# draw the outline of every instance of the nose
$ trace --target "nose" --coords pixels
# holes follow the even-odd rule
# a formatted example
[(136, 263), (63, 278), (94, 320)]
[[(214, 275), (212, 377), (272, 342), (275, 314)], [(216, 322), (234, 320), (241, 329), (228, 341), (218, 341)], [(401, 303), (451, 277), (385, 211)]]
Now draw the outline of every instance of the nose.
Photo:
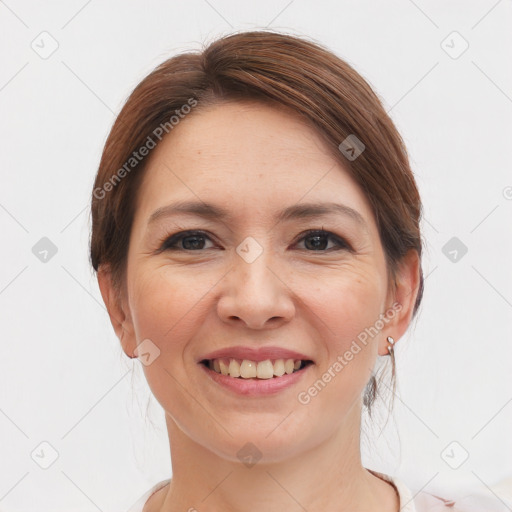
[(252, 329), (275, 328), (288, 322), (292, 319), (295, 313), (295, 307), (293, 299), (293, 292), (282, 277), (282, 273), (272, 268), (273, 265), (265, 250), (255, 261), (247, 262), (236, 253), (232, 269), (225, 277), (224, 284), (217, 306), (218, 315), (225, 323), (242, 324)]

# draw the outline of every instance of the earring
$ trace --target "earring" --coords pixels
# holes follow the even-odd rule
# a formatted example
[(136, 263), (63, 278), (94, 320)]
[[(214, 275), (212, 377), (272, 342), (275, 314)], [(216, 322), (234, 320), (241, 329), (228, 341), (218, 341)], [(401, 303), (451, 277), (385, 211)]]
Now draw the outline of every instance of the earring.
[(387, 346), (388, 350), (391, 356), (391, 352), (394, 350), (393, 343), (394, 345), (394, 341), (393, 337), (389, 336), (387, 337), (387, 341), (391, 344)]

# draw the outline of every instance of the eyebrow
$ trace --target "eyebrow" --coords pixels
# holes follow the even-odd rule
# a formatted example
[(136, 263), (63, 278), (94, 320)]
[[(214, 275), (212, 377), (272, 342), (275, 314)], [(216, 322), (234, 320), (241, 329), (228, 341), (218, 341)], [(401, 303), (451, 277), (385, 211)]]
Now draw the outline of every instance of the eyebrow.
[[(340, 214), (351, 218), (367, 230), (367, 225), (362, 215), (357, 211), (345, 205), (331, 202), (323, 202), (321, 203), (303, 203), (290, 206), (278, 213), (276, 220), (280, 222), (296, 219), (306, 219), (330, 215)], [(206, 219), (215, 220), (225, 220), (231, 218), (230, 212), (223, 208), (209, 203), (190, 201), (183, 201), (159, 208), (152, 213), (148, 221), (148, 225), (153, 223), (162, 218), (182, 214), (195, 215)]]

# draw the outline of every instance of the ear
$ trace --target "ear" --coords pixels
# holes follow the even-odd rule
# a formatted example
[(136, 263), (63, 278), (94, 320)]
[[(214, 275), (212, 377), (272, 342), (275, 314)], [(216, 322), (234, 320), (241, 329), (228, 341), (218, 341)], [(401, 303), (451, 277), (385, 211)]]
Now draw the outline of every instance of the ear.
[(107, 309), (114, 330), (121, 343), (123, 351), (131, 358), (135, 358), (134, 352), (136, 344), (132, 320), (127, 302), (115, 288), (113, 282), (111, 271), (109, 265), (100, 265), (97, 274), (98, 282), (102, 297)]
[[(388, 295), (388, 310), (395, 309), (395, 314), (385, 325), (382, 331), (384, 335), (379, 348), (379, 355), (389, 355), (388, 349), (389, 343), (386, 338), (390, 336), (394, 339), (395, 343), (401, 338), (407, 329), (412, 319), (416, 298), (419, 290), (421, 261), (416, 250), (410, 249), (399, 265), (396, 277), (396, 283)], [(393, 304), (401, 305), (393, 308)]]

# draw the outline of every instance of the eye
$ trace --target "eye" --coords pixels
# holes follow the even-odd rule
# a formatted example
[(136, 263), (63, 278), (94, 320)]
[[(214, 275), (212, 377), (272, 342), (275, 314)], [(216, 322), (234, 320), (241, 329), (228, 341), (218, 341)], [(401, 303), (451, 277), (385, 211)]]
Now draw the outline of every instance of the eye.
[[(196, 230), (190, 230), (177, 233), (166, 238), (162, 243), (160, 251), (164, 251), (168, 250), (175, 251), (199, 251), (213, 247), (205, 247), (206, 242), (212, 240), (205, 232)], [(306, 249), (314, 252), (329, 252), (333, 250), (347, 250), (352, 251), (352, 247), (343, 239), (332, 233), (324, 230), (309, 230), (298, 242), (305, 241), (305, 245)], [(334, 242), (334, 247), (327, 247), (330, 240)]]
[[(184, 250), (188, 251), (201, 250), (205, 249), (205, 240), (211, 240), (203, 231), (185, 231), (183, 232), (177, 233), (165, 239), (161, 247), (161, 251), (168, 250)], [(207, 250), (210, 247), (206, 247)]]
[[(312, 248), (313, 251), (320, 252), (345, 249), (352, 252), (352, 248), (346, 241), (334, 234), (324, 230), (309, 230), (299, 241), (306, 241), (306, 249)], [(327, 249), (328, 241), (329, 239), (334, 241), (335, 247)]]

